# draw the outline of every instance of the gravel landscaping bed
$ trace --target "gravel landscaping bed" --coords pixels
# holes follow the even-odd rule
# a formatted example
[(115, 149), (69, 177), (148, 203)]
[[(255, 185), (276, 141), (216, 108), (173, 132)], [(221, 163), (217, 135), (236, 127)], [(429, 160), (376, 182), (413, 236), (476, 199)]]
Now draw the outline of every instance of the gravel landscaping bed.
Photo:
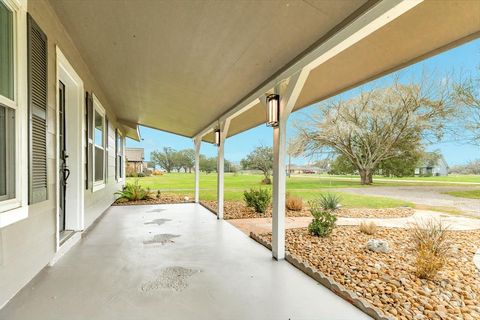
[[(357, 295), (392, 318), (403, 319), (480, 319), (480, 274), (473, 262), (474, 253), (480, 246), (480, 231), (449, 231), (448, 238), (451, 244), (450, 256), (444, 269), (438, 273), (434, 280), (425, 280), (417, 278), (414, 274), (414, 255), (411, 249), (410, 235), (407, 229), (378, 228), (377, 234), (371, 236), (361, 233), (357, 227), (340, 226), (336, 228), (329, 238), (320, 238), (309, 235), (306, 228), (286, 230), (286, 250), (295, 258), (308, 264), (314, 269)], [(365, 246), (367, 241), (374, 238), (388, 241), (392, 250), (388, 253), (378, 253), (367, 250)], [(267, 243), (271, 243), (271, 233), (254, 235)]]
[(193, 202), (194, 201), (189, 198), (187, 198), (184, 196), (176, 194), (164, 194), (162, 193), (160, 198), (155, 198), (146, 200), (132, 201), (118, 201), (118, 200), (111, 205), (116, 206), (120, 206), (139, 205), (143, 205), (164, 204), (187, 203)]
[(340, 208), (335, 211), (336, 215), (340, 217), (361, 218), (398, 218), (411, 216), (415, 213), (415, 209), (408, 207), (400, 207), (396, 208), (382, 208), (378, 209), (364, 208)]
[[(272, 211), (271, 207), (267, 208), (266, 212), (264, 214), (256, 213), (253, 208), (247, 207), (243, 202), (239, 201), (224, 201), (224, 219), (237, 219), (260, 218), (272, 217)], [(305, 208), (301, 211), (296, 211), (286, 210), (286, 217), (310, 217), (311, 215), (309, 211)], [(210, 209), (211, 211), (216, 212), (217, 210), (217, 201), (201, 201), (202, 204)]]

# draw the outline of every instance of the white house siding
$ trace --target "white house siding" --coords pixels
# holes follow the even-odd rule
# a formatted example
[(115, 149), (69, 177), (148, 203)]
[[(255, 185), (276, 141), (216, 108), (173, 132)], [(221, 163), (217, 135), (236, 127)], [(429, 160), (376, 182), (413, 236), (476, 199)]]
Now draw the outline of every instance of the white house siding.
[[(58, 45), (84, 83), (84, 90), (95, 93), (105, 108), (111, 125), (111, 129), (117, 126), (115, 115), (106, 98), (75, 45), (67, 33), (50, 4), (47, 0), (29, 0), (28, 5), (28, 11), (48, 37), (48, 135), (47, 139), (48, 169), (48, 200), (29, 207), (28, 218), (0, 229), (0, 308), (7, 302), (44, 267), (50, 262), (56, 252), (56, 153), (56, 70), (56, 43)], [(122, 184), (115, 181), (115, 169), (114, 146), (110, 146), (109, 155), (108, 181), (105, 188), (94, 193), (90, 190), (85, 190), (85, 229), (107, 209), (114, 199), (114, 193)], [(114, 140), (114, 130), (109, 130), (110, 140)]]

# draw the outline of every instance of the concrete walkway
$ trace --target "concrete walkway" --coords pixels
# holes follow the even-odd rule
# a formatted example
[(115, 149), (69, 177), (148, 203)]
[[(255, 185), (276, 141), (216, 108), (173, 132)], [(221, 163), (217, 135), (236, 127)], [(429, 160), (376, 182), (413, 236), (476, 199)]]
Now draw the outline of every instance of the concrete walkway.
[(285, 261), (278, 262), (273, 260), (269, 251), (246, 236), (227, 222), (216, 220), (215, 216), (199, 205), (191, 204), (112, 207), (98, 225), (54, 266), (45, 269), (5, 306), (0, 312), (0, 319), (17, 320), (35, 319), (40, 320), (111, 319), (120, 320), (169, 319), (267, 319), (369, 319), (366, 315), (319, 284)]
[[(415, 214), (409, 217), (401, 218), (346, 218), (340, 217), (337, 221), (337, 225), (358, 225), (363, 221), (371, 221), (379, 226), (395, 228), (408, 228), (411, 223), (426, 221), (433, 219), (440, 219), (445, 226), (449, 226), (450, 230), (473, 230), (480, 229), (480, 219), (452, 215), (430, 211), (422, 210), (416, 210)], [(246, 234), (250, 234), (251, 231), (259, 233), (271, 232), (272, 218), (254, 218), (252, 219), (241, 219), (227, 220), (233, 225)], [(312, 219), (311, 217), (285, 217), (286, 228), (303, 228), (308, 226)]]
[(448, 207), (457, 209), (470, 215), (480, 217), (480, 199), (472, 199), (452, 196), (444, 193), (451, 191), (480, 190), (480, 187), (476, 186), (475, 187), (471, 186), (467, 187), (463, 186), (387, 186), (374, 186), (376, 187), (360, 188), (346, 188), (336, 189), (336, 191), (365, 195), (387, 197), (412, 202), (416, 204), (428, 206)]

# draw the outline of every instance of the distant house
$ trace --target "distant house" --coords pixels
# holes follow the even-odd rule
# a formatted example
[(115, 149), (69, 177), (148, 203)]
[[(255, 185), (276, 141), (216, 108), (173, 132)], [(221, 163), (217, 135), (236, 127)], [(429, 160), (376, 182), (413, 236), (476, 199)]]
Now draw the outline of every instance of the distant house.
[(146, 170), (148, 166), (144, 159), (144, 148), (131, 148), (127, 147), (125, 150), (125, 155), (127, 163), (127, 173), (142, 173)]
[(307, 164), (308, 165), (296, 165), (292, 164), (292, 165), (287, 166), (287, 171), (291, 174), (316, 174), (321, 173), (321, 169), (315, 166)]
[(435, 156), (432, 154), (427, 154), (427, 159), (423, 160), (420, 166), (415, 169), (415, 176), (447, 176), (449, 168), (447, 163), (443, 156), (444, 155)]

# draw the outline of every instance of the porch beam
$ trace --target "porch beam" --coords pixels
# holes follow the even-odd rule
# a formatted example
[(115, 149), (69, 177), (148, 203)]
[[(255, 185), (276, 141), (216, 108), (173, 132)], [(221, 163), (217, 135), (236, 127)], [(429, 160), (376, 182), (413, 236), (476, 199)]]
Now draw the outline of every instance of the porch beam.
[(199, 139), (198, 137), (194, 139), (195, 155), (195, 189), (194, 193), (195, 203), (199, 203), (199, 197), (200, 177), (200, 154), (201, 140), (201, 136)]
[[(379, 2), (365, 12), (329, 38), (300, 55), (277, 72), (242, 99), (229, 110), (219, 117), (219, 119), (227, 119), (239, 115), (259, 103), (258, 99), (287, 79), (304, 69), (311, 70), (337, 55), (360, 41), (382, 27), (423, 2), (423, 0), (384, 0)], [(198, 132), (195, 136), (203, 136), (214, 129), (217, 124), (216, 120)]]
[(230, 119), (220, 122), (219, 126), (220, 134), (220, 143), (218, 147), (217, 168), (217, 219), (223, 219), (224, 215), (224, 147), (230, 123)]
[(280, 104), (279, 121), (278, 126), (273, 128), (273, 151), (274, 155), (273, 170), (272, 203), (272, 256), (277, 260), (281, 260), (285, 258), (285, 207), (286, 185), (286, 168), (285, 164), (286, 154), (286, 138), (287, 120), (290, 115), (309, 74), (310, 69), (304, 69), (290, 77), (288, 83), (284, 82), (275, 88), (275, 92), (280, 95)]

